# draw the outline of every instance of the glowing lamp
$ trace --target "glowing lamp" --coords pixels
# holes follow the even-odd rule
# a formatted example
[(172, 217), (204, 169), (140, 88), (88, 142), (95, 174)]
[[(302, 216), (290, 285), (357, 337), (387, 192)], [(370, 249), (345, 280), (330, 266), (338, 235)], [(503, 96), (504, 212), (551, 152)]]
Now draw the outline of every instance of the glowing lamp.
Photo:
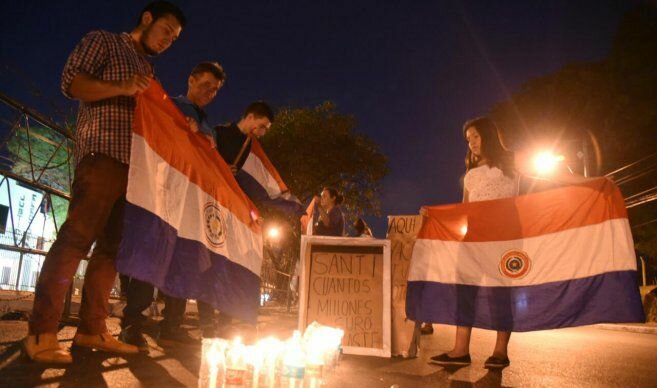
[(553, 173), (559, 163), (565, 159), (563, 155), (557, 155), (550, 151), (543, 151), (536, 154), (533, 159), (533, 167), (535, 172), (540, 175), (548, 175)]

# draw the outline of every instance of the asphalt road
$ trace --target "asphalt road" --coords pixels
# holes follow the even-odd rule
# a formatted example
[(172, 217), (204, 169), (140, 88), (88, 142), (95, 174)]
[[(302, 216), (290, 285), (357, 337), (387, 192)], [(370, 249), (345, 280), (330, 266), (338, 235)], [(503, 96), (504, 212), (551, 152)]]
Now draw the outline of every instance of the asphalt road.
[[(345, 355), (336, 372), (327, 379), (328, 387), (435, 387), (445, 386), (468, 387), (530, 386), (561, 387), (657, 387), (657, 334), (650, 334), (605, 330), (598, 327), (586, 327), (527, 333), (513, 333), (510, 345), (511, 366), (500, 372), (489, 372), (483, 368), (484, 361), (493, 350), (495, 332), (474, 329), (471, 347), (472, 365), (460, 368), (445, 368), (428, 363), (430, 356), (449, 350), (452, 344), (454, 327), (435, 325), (436, 331), (433, 336), (424, 336), (419, 358), (414, 359), (365, 357)], [(190, 348), (167, 350), (158, 348), (153, 341), (149, 356), (114, 357), (100, 352), (79, 351), (73, 354), (76, 362), (68, 368), (47, 368), (18, 356), (18, 341), (27, 333), (26, 321), (0, 321), (1, 356), (0, 361), (0, 387), (47, 386), (80, 387), (127, 387), (140, 386), (173, 387), (196, 386), (200, 349)], [(258, 333), (288, 336), (296, 323), (296, 316), (282, 312), (270, 311), (259, 318)], [(60, 338), (67, 346), (74, 333), (75, 327), (65, 327), (60, 333)], [(119, 331), (116, 318), (110, 320), (110, 327), (115, 332)], [(194, 324), (193, 316), (187, 322)]]
[(483, 366), (484, 361), (492, 352), (495, 340), (495, 332), (474, 329), (471, 345), (472, 365), (460, 368), (445, 368), (428, 363), (430, 357), (451, 349), (455, 327), (437, 325), (433, 336), (424, 336), (419, 359), (412, 360), (394, 359), (390, 360), (345, 356), (335, 379), (336, 386), (373, 387), (389, 387), (396, 384), (402, 387), (431, 386), (528, 387), (657, 387), (657, 335), (607, 330), (593, 326), (526, 333), (513, 333), (508, 351), (512, 364), (501, 372), (488, 372)]

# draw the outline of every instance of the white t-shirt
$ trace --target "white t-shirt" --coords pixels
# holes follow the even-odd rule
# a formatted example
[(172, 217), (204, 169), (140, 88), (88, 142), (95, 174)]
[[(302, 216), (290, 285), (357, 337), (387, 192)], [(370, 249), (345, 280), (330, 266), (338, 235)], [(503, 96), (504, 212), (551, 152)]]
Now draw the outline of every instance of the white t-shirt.
[(510, 178), (503, 173), (499, 168), (483, 165), (478, 167), (470, 169), (466, 174), (464, 178), (464, 186), (468, 193), (468, 201), (472, 202), (497, 199), (511, 197), (517, 195), (517, 178)]

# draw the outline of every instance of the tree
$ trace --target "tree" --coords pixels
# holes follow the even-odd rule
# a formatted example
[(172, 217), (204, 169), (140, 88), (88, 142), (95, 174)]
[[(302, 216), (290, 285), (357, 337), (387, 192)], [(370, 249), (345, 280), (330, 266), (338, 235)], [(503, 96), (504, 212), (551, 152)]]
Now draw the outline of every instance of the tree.
[(380, 214), (381, 181), (388, 171), (387, 159), (380, 151), (378, 146), (366, 135), (354, 132), (356, 122), (354, 117), (338, 114), (333, 103), (326, 102), (314, 108), (295, 108), (287, 107), (280, 110), (276, 116), (272, 130), (262, 141), (263, 146), (273, 163), (292, 192), (305, 202), (319, 194), (323, 186), (334, 186), (345, 195), (344, 206), (346, 213), (353, 216), (357, 214)]
[(657, 45), (657, 12), (654, 7), (643, 5), (629, 12), (620, 22), (611, 52), (607, 58), (597, 63), (570, 64), (555, 73), (530, 80), (511, 99), (495, 105), (490, 113), (513, 143), (523, 143), (538, 138), (582, 139), (582, 131), (592, 131), (600, 141), (603, 158), (600, 173), (608, 172), (655, 151), (657, 139), (653, 134), (657, 124), (657, 113), (654, 108), (657, 101)]
[[(333, 186), (344, 194), (343, 208), (348, 227), (359, 216), (365, 214), (380, 214), (381, 181), (388, 171), (386, 158), (380, 151), (378, 147), (368, 136), (354, 132), (356, 122), (354, 117), (338, 114), (332, 102), (325, 102), (313, 108), (283, 108), (277, 113), (272, 129), (262, 140), (262, 146), (292, 192), (306, 204), (326, 186)], [(265, 255), (270, 258), (278, 271), (287, 274), (293, 273), (295, 264), (299, 257), (300, 226), (298, 218), (293, 221), (274, 209), (261, 209), (266, 226), (271, 223), (283, 228), (282, 239), (265, 245)], [(277, 273), (271, 281), (279, 291), (287, 289), (290, 278)]]
[[(563, 144), (574, 144), (575, 151), (583, 149), (583, 144), (593, 148), (586, 134), (589, 130), (597, 138), (602, 157), (597, 174), (605, 174), (657, 152), (657, 138), (654, 134), (657, 127), (657, 49), (657, 11), (654, 6), (643, 4), (631, 10), (621, 19), (609, 55), (604, 60), (594, 63), (570, 64), (555, 73), (527, 81), (510, 100), (502, 102), (493, 107), (490, 114), (503, 130), (505, 140), (516, 148), (539, 139), (559, 142)], [(657, 157), (641, 168), (644, 174), (618, 184), (627, 197), (657, 185)], [(633, 231), (637, 246), (647, 255), (657, 258), (657, 227), (652, 224)], [(633, 225), (640, 225), (650, 221), (657, 213), (657, 200), (630, 209), (630, 219)]]
[[(18, 127), (11, 135), (6, 144), (7, 149), (12, 163), (11, 172), (63, 192), (68, 193), (70, 189), (69, 186), (73, 167), (71, 143), (62, 135), (49, 128), (41, 126), (31, 126), (29, 130), (25, 127)], [(68, 207), (68, 200), (52, 194), (51, 201), (56, 223), (59, 228), (66, 218)]]

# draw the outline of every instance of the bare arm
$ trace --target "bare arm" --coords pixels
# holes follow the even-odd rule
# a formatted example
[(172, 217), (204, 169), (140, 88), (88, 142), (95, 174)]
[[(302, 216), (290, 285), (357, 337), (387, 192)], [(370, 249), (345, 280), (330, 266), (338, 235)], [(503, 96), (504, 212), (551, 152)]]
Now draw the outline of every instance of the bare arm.
[(73, 79), (67, 92), (73, 97), (84, 102), (94, 102), (113, 97), (120, 96), (131, 96), (144, 90), (148, 87), (151, 77), (144, 75), (134, 75), (130, 78), (125, 80), (111, 81), (101, 80), (84, 73), (78, 73)]
[(463, 193), (463, 198), (462, 202), (465, 203), (469, 202), (469, 194), (467, 190), (467, 189), (464, 188)]

